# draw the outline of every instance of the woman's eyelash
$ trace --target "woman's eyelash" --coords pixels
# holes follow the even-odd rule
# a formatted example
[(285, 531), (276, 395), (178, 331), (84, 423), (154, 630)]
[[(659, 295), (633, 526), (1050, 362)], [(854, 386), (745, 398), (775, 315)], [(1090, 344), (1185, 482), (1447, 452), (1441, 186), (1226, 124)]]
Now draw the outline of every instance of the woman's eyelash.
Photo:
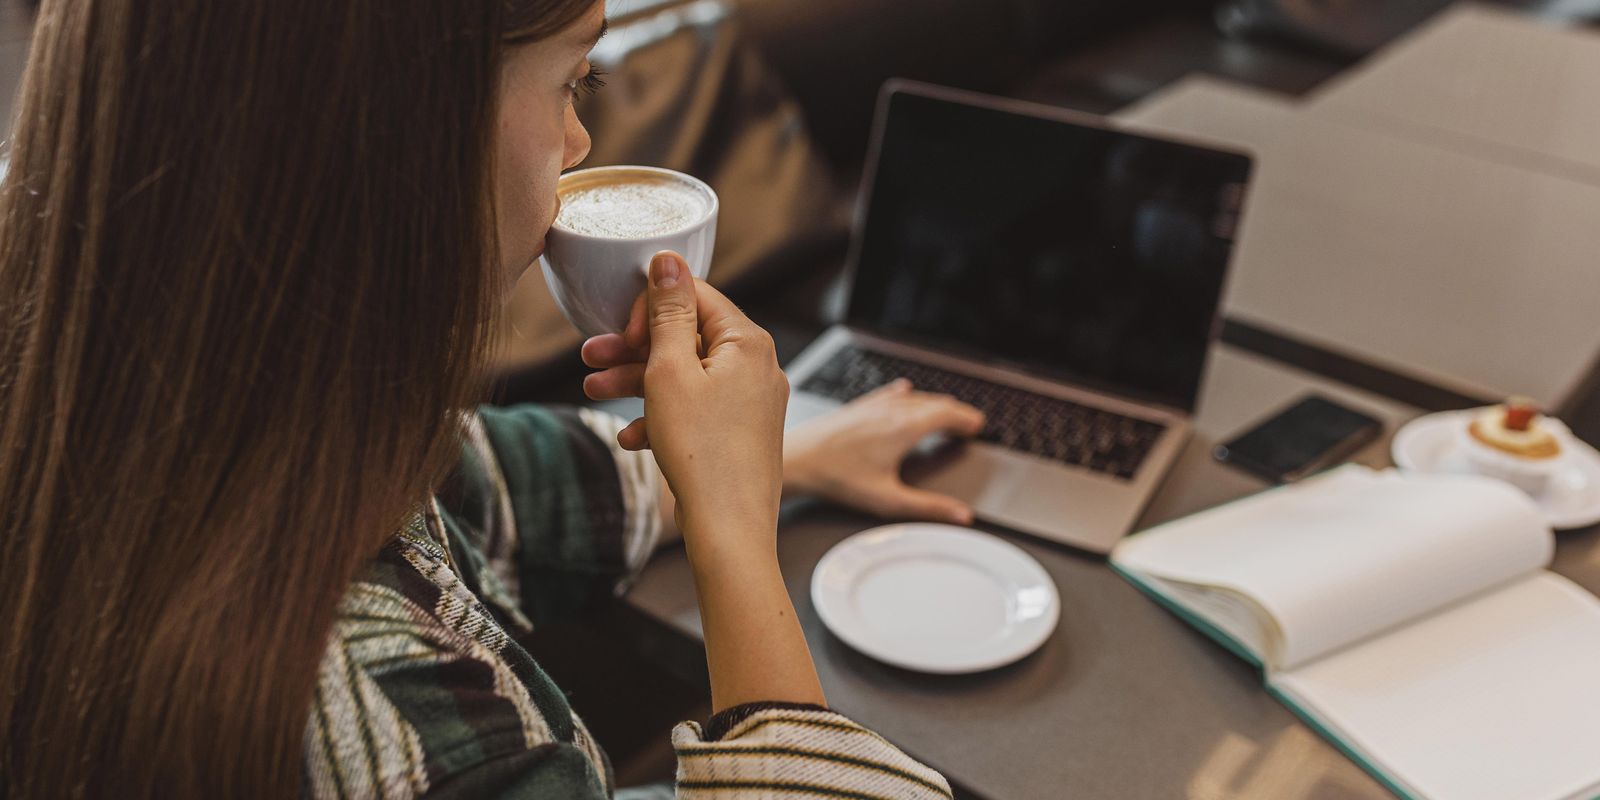
[(603, 77), (608, 73), (592, 67), (586, 75), (574, 82), (573, 87), (575, 97), (582, 95), (592, 95), (607, 84)]

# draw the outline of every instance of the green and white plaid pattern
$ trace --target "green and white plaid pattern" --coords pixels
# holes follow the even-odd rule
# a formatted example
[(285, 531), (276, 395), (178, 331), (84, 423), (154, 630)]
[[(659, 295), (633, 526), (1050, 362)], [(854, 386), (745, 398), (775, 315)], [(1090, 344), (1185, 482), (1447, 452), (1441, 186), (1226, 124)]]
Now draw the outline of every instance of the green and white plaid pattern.
[[(623, 421), (590, 411), (521, 407), (483, 408), (470, 421), (457, 481), (386, 545), (344, 596), (322, 663), (305, 733), (304, 795), (319, 798), (605, 798), (614, 794), (610, 765), (556, 686), (512, 636), (576, 612), (599, 597), (623, 590), (647, 560), (658, 536), (659, 476), (648, 453), (629, 453), (614, 443)], [(752, 712), (718, 741), (707, 741), (699, 726), (687, 722), (672, 733), (679, 760), (679, 797), (950, 798), (944, 779), (870, 732), (832, 711), (772, 708)]]

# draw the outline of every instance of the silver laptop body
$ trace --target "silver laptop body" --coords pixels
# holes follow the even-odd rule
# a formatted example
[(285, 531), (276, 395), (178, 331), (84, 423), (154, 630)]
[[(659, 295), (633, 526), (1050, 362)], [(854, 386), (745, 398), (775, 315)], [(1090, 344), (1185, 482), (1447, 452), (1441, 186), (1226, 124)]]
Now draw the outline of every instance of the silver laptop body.
[[(899, 335), (896, 325), (862, 324), (855, 314), (859, 296), (850, 297), (852, 319), (830, 328), (787, 367), (793, 388), (788, 421), (791, 427), (836, 408), (848, 397), (904, 373), (922, 388), (937, 392), (952, 386), (989, 412), (989, 427), (977, 442), (945, 445), (915, 460), (906, 475), (911, 483), (968, 501), (982, 520), (1102, 554), (1128, 532), (1186, 443), (1205, 350), (1217, 330), (1216, 297), (1193, 314), (1209, 314), (1201, 333), (1193, 386), (1173, 403), (1118, 390), (1113, 380), (1076, 381), (1058, 371), (985, 350), (980, 342), (951, 345), (919, 335)], [(902, 140), (885, 135), (890, 126), (911, 124), (894, 116), (895, 98), (913, 98), (925, 116), (941, 103), (957, 115), (990, 114), (1000, 124), (1008, 117), (1044, 120), (1067, 129), (1107, 131), (1134, 141), (1110, 152), (1145, 152), (1137, 148), (1176, 148), (1180, 162), (1186, 152), (1213, 153), (1224, 160), (1228, 174), (1248, 174), (1249, 157), (1111, 130), (1101, 120), (1048, 107), (896, 80), (883, 91), (855, 223), (848, 278), (857, 296), (872, 270), (888, 269), (874, 260), (868, 226), (895, 225), (905, 221), (872, 216), (874, 191), (882, 191), (884, 150)], [(1244, 185), (1243, 177), (1236, 181), (1218, 179), (1219, 190), (1228, 193), (1222, 218), (1207, 221), (1220, 244), (1224, 272)], [(1104, 422), (1086, 433), (1061, 427), (1065, 418)], [(1136, 467), (1123, 454), (1129, 441), (1137, 445)], [(916, 297), (916, 279), (899, 278), (903, 288)], [(901, 316), (915, 316), (914, 303), (902, 302)], [(1180, 243), (1196, 236), (1185, 228), (1176, 238)], [(826, 383), (830, 397), (807, 387)], [(1108, 422), (1106, 413), (1129, 420)], [(927, 169), (945, 169), (938, 163), (927, 163)], [(842, 382), (858, 384), (847, 391)]]

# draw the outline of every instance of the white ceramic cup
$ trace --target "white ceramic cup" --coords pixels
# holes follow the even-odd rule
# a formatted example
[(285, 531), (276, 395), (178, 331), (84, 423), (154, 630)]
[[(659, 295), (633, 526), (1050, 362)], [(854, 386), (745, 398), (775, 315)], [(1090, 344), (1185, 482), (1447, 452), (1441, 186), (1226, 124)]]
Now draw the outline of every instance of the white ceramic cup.
[(639, 166), (607, 166), (574, 171), (560, 177), (557, 193), (608, 180), (626, 180), (628, 173), (675, 181), (704, 194), (708, 205), (704, 217), (683, 228), (662, 234), (631, 238), (615, 238), (580, 233), (562, 227), (559, 217), (547, 234), (545, 251), (540, 258), (541, 269), (558, 308), (585, 337), (624, 330), (634, 301), (645, 289), (650, 259), (663, 250), (681, 254), (695, 278), (703, 280), (710, 269), (719, 203), (715, 192), (701, 180), (672, 170)]

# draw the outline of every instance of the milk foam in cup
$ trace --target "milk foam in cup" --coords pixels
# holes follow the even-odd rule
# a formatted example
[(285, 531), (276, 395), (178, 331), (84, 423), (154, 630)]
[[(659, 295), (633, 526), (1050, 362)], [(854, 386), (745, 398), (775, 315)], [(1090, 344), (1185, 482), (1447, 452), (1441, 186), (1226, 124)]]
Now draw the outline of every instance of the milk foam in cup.
[(560, 310), (585, 337), (624, 330), (635, 298), (644, 291), (649, 262), (656, 253), (667, 250), (681, 254), (695, 278), (704, 280), (710, 266), (719, 200), (709, 186), (692, 176), (656, 167), (614, 166), (575, 171), (562, 176), (556, 189), (561, 204), (555, 223), (547, 234), (545, 251), (540, 260), (542, 272)]

